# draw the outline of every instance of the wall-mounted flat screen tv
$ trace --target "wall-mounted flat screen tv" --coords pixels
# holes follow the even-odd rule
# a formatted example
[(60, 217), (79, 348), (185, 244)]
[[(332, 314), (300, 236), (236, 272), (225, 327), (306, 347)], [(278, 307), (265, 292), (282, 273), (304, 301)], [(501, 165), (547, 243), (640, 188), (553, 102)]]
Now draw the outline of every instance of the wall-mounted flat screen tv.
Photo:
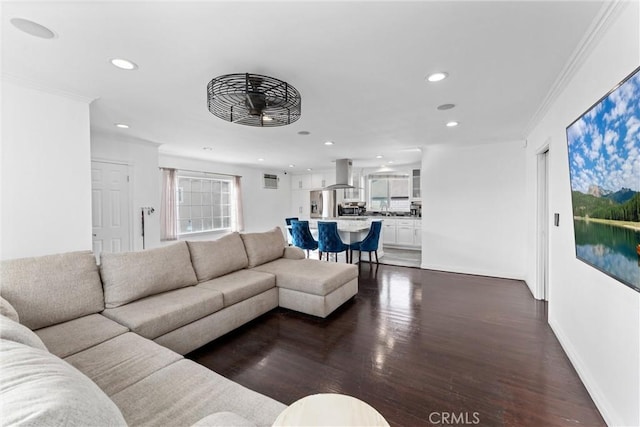
[(576, 120), (567, 127), (567, 135), (576, 257), (640, 293), (640, 66)]

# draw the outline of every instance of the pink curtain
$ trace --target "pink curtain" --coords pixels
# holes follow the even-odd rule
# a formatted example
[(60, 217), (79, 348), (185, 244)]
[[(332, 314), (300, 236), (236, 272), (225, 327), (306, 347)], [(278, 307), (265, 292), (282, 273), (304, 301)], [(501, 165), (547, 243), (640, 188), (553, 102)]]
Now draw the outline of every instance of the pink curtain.
[(161, 241), (168, 241), (177, 240), (178, 237), (177, 232), (177, 207), (176, 174), (176, 170), (172, 169), (162, 168), (162, 189), (161, 200), (160, 219), (161, 223), (160, 225)]
[(235, 176), (234, 178), (235, 196), (236, 200), (235, 201), (236, 208), (235, 217), (236, 215), (235, 222), (235, 231), (244, 231), (243, 206), (242, 201), (242, 197), (241, 176)]

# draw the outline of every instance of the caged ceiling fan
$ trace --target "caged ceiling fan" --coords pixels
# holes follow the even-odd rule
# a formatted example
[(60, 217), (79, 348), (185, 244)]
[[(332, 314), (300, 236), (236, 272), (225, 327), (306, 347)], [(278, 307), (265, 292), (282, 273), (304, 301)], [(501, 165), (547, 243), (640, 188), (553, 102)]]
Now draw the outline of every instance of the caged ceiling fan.
[(275, 78), (262, 75), (245, 73), (223, 75), (212, 79), (207, 86), (208, 109), (214, 115), (226, 121), (249, 126), (264, 127), (272, 127), (288, 125), (298, 120), (301, 114), (301, 97), (299, 92), (288, 83)]

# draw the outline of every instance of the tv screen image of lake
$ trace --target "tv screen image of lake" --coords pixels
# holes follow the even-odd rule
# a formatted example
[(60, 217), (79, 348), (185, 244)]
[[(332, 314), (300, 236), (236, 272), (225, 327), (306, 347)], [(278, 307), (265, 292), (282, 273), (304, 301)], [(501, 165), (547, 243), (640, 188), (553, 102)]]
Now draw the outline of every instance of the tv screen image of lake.
[(630, 227), (608, 224), (586, 220), (582, 218), (575, 218), (574, 223), (577, 257), (587, 263), (603, 271), (640, 292), (640, 256), (637, 252), (637, 247), (640, 243), (640, 232)]

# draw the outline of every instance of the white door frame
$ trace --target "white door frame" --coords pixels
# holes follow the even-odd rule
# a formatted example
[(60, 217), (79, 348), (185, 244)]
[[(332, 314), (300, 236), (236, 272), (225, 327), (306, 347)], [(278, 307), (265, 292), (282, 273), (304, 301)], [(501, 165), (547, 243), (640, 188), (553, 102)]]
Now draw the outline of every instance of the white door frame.
[(549, 193), (549, 166), (550, 140), (547, 140), (543, 145), (536, 153), (537, 186), (536, 233), (536, 276), (535, 299), (548, 300), (549, 296), (549, 264), (550, 242), (549, 238), (550, 224)]
[(134, 210), (133, 185), (133, 179), (134, 165), (128, 162), (95, 157), (91, 157), (91, 162), (104, 163), (111, 164), (122, 165), (127, 167), (128, 179), (128, 188), (129, 210), (128, 214), (129, 220), (129, 234), (128, 232), (129, 247), (131, 251), (135, 251), (134, 240), (135, 218), (134, 214)]

